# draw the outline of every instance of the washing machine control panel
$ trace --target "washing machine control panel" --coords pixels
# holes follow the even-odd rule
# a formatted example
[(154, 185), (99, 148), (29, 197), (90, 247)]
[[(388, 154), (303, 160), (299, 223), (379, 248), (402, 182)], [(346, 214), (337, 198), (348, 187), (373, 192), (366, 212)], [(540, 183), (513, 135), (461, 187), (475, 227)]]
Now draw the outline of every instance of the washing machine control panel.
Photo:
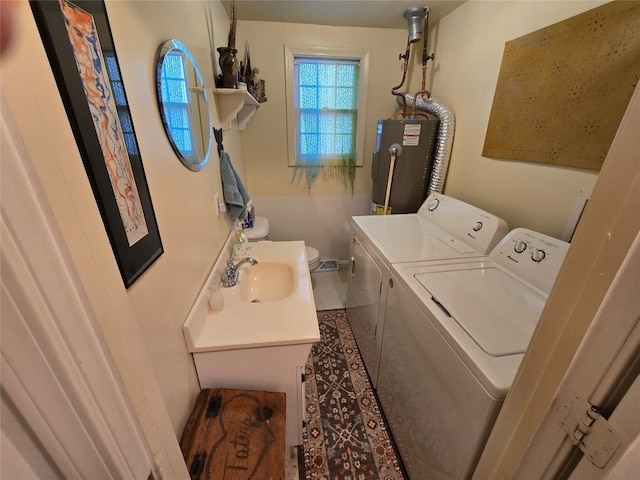
[(531, 257), (532, 261), (536, 262), (540, 262), (544, 260), (546, 257), (546, 251), (542, 249), (536, 249), (531, 253)]
[(488, 257), (544, 291), (548, 293), (551, 288), (566, 254), (569, 244), (565, 242), (534, 231), (522, 228), (512, 230), (494, 249)]

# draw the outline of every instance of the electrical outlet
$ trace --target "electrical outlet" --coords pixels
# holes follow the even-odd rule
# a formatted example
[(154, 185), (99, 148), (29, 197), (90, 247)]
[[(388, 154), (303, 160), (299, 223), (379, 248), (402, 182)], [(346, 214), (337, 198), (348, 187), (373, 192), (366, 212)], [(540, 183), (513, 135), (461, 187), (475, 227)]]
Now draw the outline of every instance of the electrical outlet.
[(222, 213), (226, 212), (226, 205), (224, 201), (220, 202), (220, 197), (218, 193), (214, 193), (214, 199), (216, 206), (216, 212), (217, 216), (219, 216), (221, 212)]
[(216, 208), (215, 207), (216, 215), (218, 218), (220, 214), (220, 208), (219, 195), (220, 194), (216, 193), (214, 195), (214, 200)]
[(584, 211), (590, 198), (593, 189), (588, 187), (582, 187), (580, 190), (572, 211), (569, 216), (565, 225), (565, 229), (560, 238), (560, 239), (570, 243)]

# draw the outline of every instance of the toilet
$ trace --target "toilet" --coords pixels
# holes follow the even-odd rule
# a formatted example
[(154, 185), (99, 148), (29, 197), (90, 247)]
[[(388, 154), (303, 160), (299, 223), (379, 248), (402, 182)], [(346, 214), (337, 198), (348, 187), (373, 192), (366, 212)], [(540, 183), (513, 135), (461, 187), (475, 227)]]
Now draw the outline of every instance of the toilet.
[[(267, 240), (269, 234), (270, 226), (268, 218), (257, 216), (254, 219), (254, 223), (252, 228), (244, 228), (244, 234), (249, 242), (255, 242)], [(309, 246), (305, 246), (310, 273), (320, 265), (320, 255), (318, 250)]]

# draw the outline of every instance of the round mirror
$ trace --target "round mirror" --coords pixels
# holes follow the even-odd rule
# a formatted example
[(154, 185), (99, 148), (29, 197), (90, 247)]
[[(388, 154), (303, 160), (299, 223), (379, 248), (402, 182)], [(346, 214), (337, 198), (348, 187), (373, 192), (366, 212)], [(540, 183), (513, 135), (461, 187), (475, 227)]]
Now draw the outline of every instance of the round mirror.
[(201, 74), (193, 57), (184, 44), (172, 38), (161, 45), (158, 57), (156, 83), (157, 95), (162, 119), (166, 133), (173, 149), (183, 164), (192, 171), (200, 171), (208, 161), (212, 144), (212, 124), (209, 112), (208, 99)]

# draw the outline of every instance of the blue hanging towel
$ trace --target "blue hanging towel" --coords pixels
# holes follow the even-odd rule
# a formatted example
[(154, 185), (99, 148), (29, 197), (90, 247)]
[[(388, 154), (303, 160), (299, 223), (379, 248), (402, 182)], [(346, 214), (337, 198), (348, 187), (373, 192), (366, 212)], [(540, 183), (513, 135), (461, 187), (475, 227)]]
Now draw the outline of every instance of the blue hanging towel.
[(229, 156), (225, 151), (221, 151), (220, 156), (220, 169), (223, 188), (223, 197), (233, 221), (240, 219), (245, 220), (247, 213), (246, 209), (250, 199), (249, 194), (245, 188), (243, 182), (237, 174), (232, 164)]

